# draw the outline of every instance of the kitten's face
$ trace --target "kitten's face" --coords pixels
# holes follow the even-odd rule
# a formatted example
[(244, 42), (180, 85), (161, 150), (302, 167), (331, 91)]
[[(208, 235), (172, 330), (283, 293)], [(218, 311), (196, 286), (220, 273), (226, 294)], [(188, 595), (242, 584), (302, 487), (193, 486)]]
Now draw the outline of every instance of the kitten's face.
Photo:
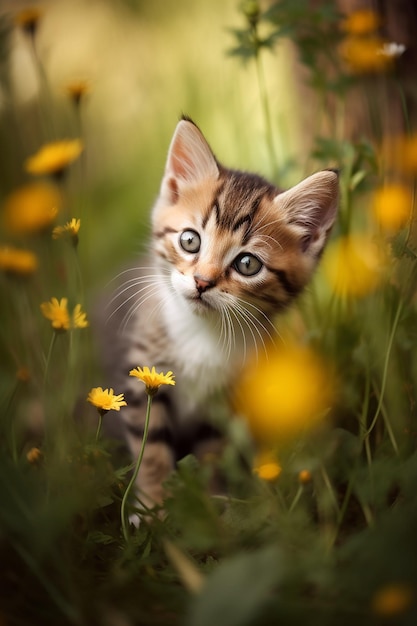
[(197, 127), (186, 120), (179, 123), (171, 145), (160, 195), (153, 214), (154, 249), (169, 272), (172, 287), (180, 299), (197, 315), (207, 315), (228, 310), (230, 315), (239, 317), (238, 324), (268, 316), (286, 306), (306, 285), (317, 262), (335, 217), (337, 201), (337, 174), (331, 171), (320, 172), (286, 192), (281, 193), (272, 185), (258, 176), (225, 169), (219, 165)]

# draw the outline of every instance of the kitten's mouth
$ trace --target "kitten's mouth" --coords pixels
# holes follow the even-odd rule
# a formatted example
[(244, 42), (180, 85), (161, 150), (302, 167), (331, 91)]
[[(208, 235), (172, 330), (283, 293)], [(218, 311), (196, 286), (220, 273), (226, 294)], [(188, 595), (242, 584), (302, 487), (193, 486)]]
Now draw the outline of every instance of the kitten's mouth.
[(201, 312), (205, 311), (214, 310), (214, 308), (207, 300), (203, 298), (201, 294), (193, 296), (189, 296), (187, 299), (192, 305), (193, 309), (197, 312)]

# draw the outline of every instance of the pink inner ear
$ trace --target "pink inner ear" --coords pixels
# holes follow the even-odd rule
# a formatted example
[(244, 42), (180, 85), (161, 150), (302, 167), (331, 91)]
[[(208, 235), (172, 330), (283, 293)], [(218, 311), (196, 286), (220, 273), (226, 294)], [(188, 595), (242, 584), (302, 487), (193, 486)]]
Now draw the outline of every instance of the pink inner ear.
[(172, 177), (168, 179), (167, 184), (169, 192), (170, 197), (170, 201), (174, 204), (176, 203), (179, 197), (179, 192), (177, 182), (175, 178)]
[(172, 171), (174, 175), (186, 179), (187, 177), (187, 173), (190, 169), (190, 161), (189, 156), (183, 145), (181, 141), (177, 140), (173, 148), (171, 156), (171, 165)]

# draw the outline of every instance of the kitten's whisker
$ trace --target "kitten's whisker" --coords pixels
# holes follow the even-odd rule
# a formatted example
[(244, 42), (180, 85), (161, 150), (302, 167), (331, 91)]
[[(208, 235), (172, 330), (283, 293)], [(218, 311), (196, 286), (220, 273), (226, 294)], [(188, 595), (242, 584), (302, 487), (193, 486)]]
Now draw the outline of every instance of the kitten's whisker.
[[(157, 290), (159, 285), (153, 282), (147, 285), (136, 291), (128, 297), (123, 299), (121, 303), (116, 307), (108, 317), (106, 323), (108, 323), (117, 312), (121, 309), (131, 300), (137, 297), (142, 292), (147, 290), (152, 287)], [(119, 294), (113, 298), (112, 302), (113, 301), (119, 298), (123, 294)], [(129, 310), (130, 312), (130, 307)]]
[[(141, 272), (144, 270), (150, 270), (154, 272), (155, 272), (155, 268), (151, 266), (135, 266), (126, 269), (120, 272), (116, 275), (108, 282), (106, 286), (109, 286), (121, 277), (127, 273), (134, 272)], [(161, 273), (157, 275), (162, 275), (162, 272), (167, 272), (168, 270), (164, 268), (161, 268), (157, 270)]]
[[(124, 316), (121, 322), (121, 325), (125, 331), (132, 317), (135, 313), (144, 303), (155, 295), (160, 289), (160, 285), (155, 285), (148, 288), (152, 290), (145, 296), (145, 295), (138, 299), (138, 301), (132, 304), (129, 309)], [(143, 291), (145, 289), (139, 291)]]
[[(151, 277), (141, 277), (136, 279), (132, 279), (122, 284), (111, 299), (106, 306), (107, 309), (113, 302), (121, 297), (125, 292), (138, 286), (143, 284), (150, 283), (156, 283), (155, 278)], [(165, 279), (160, 282), (162, 283), (168, 279), (163, 278)]]
[[(279, 335), (279, 333), (275, 326), (268, 316), (259, 308), (255, 305), (249, 301), (237, 297), (238, 302), (242, 304), (245, 307), (252, 307), (256, 312), (260, 314), (261, 317), (265, 319), (268, 324), (272, 329), (274, 333)], [(246, 308), (245, 309), (246, 311), (261, 327), (270, 340), (272, 344), (275, 344), (275, 340), (264, 323), (260, 320), (258, 316), (254, 314)]]

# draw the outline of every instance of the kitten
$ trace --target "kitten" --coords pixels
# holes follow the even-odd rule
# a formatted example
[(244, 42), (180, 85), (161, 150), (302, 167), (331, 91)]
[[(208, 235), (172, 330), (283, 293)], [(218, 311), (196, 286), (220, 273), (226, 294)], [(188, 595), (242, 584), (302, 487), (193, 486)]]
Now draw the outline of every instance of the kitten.
[(198, 127), (187, 117), (178, 123), (171, 143), (160, 191), (152, 213), (152, 244), (148, 257), (124, 274), (124, 282), (111, 300), (105, 334), (104, 362), (111, 386), (119, 393), (124, 392), (128, 405), (119, 412), (132, 457), (137, 458), (142, 441), (146, 400), (144, 385), (128, 375), (131, 368), (147, 365), (163, 372), (173, 370), (177, 386), (162, 387), (154, 398), (148, 439), (137, 485), (141, 499), (149, 506), (162, 501), (164, 496), (162, 484), (180, 457), (190, 452), (197, 454), (218, 441), (219, 434), (208, 418), (215, 396), (233, 383), (244, 363), (246, 354), (253, 349), (263, 349), (265, 340), (274, 333), (273, 316), (287, 307), (307, 284), (319, 259), (336, 216), (338, 195), (338, 175), (330, 169), (316, 173), (284, 193), (258, 175), (227, 169), (218, 162)]

